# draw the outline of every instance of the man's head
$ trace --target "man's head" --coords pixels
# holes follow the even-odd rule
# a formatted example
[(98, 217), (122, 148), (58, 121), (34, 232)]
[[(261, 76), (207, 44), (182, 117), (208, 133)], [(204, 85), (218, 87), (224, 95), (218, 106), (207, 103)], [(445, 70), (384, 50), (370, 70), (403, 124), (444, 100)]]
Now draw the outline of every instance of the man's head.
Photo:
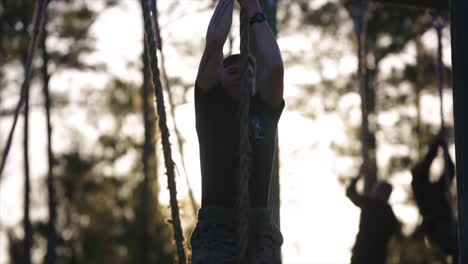
[(371, 192), (371, 197), (378, 200), (384, 201), (387, 202), (393, 190), (393, 186), (389, 183), (385, 181), (379, 181), (375, 183)]
[[(223, 86), (227, 91), (229, 95), (235, 98), (239, 98), (240, 94), (240, 88), (242, 83), (241, 80), (241, 59), (240, 54), (235, 54), (227, 57), (223, 60), (223, 67), (222, 82)], [(255, 76), (256, 67), (255, 60), (253, 56), (249, 56), (249, 66), (248, 70), (249, 78), (252, 78), (252, 82), (255, 82), (254, 76)]]

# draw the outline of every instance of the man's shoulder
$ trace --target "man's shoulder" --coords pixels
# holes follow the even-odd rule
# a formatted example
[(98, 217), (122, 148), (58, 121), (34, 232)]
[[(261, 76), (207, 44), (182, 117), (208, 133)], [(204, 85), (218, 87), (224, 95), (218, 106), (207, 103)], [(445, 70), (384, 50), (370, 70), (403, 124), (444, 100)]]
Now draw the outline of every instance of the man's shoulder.
[(195, 82), (195, 92), (197, 95), (197, 92), (202, 95), (204, 94), (208, 94), (214, 91), (221, 90), (222, 90), (222, 82), (216, 82), (215, 84), (206, 87), (199, 83), (201, 82), (197, 79)]
[(225, 93), (221, 82), (216, 83), (216, 84), (209, 88), (202, 87), (200, 83), (197, 80), (195, 83), (194, 93), (195, 97), (195, 103), (198, 107), (198, 105), (202, 105), (207, 106), (212, 104), (212, 102), (223, 100), (224, 96), (225, 98)]

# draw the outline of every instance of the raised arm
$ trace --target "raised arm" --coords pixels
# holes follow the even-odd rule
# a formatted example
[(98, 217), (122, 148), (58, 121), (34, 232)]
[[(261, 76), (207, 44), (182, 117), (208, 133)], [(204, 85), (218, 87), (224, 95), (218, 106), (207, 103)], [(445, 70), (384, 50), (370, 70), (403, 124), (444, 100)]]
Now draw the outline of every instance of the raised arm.
[(229, 33), (232, 24), (232, 20), (234, 5), (234, 0), (219, 0), (210, 22), (206, 36), (205, 49), (198, 69), (197, 82), (201, 89), (206, 92), (220, 82), (222, 77), (223, 63), (223, 48)]
[(355, 178), (353, 178), (351, 182), (347, 188), (346, 193), (347, 196), (353, 203), (354, 204), (359, 207), (363, 206), (365, 198), (357, 192), (356, 187), (356, 185), (360, 177), (359, 176)]
[(433, 140), (426, 155), (423, 160), (413, 167), (412, 171), (413, 177), (429, 177), (429, 172), (431, 165), (433, 161), (437, 155), (437, 151), (442, 142), (440, 135), (437, 135)]
[(444, 171), (448, 181), (449, 186), (452, 182), (454, 178), (455, 174), (455, 165), (451, 158), (448, 148), (448, 144), (444, 141), (441, 145), (443, 150), (444, 162), (444, 167), (445, 165)]
[[(283, 62), (279, 47), (277, 43), (274, 35), (270, 27), (266, 21), (259, 23), (252, 23), (252, 29), (253, 39), (256, 41), (258, 60), (262, 65), (262, 70), (258, 79), (257, 88), (263, 101), (268, 104), (274, 107), (277, 107), (281, 105), (283, 100), (283, 83), (284, 69)], [(258, 0), (238, 0), (242, 8), (243, 8), (247, 11), (249, 18), (253, 17), (257, 12), (262, 12)]]

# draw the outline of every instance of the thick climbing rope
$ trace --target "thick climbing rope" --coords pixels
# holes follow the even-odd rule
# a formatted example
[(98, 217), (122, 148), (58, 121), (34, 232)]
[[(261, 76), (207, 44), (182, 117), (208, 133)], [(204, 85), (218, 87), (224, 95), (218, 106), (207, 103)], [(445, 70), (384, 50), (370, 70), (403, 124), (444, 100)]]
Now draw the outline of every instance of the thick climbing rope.
[(170, 111), (173, 121), (174, 130), (178, 144), (178, 148), (181, 158), (182, 167), (185, 175), (186, 185), (187, 183), (189, 197), (192, 208), (194, 214), (196, 214), (198, 206), (197, 206), (191, 185), (189, 179), (187, 171), (187, 167), (184, 158), (185, 157), (183, 148), (184, 142), (176, 121), (175, 104), (165, 64), (165, 58), (163, 50), (163, 44), (162, 40), (160, 27), (159, 22), (159, 18), (157, 6), (157, 0), (152, 0), (152, 5), (153, 21), (156, 35), (156, 39), (161, 58), (161, 63), (162, 73), (164, 84), (165, 89), (169, 99)]
[(240, 47), (241, 57), (241, 62), (240, 66), (241, 70), (241, 74), (240, 109), (240, 157), (239, 174), (238, 197), (237, 207), (238, 219), (237, 233), (238, 237), (237, 241), (237, 263), (240, 264), (247, 263), (246, 259), (247, 255), (249, 232), (248, 212), (250, 207), (249, 202), (249, 181), (251, 169), (251, 161), (252, 149), (250, 141), (249, 125), (250, 99), (254, 84), (248, 76), (249, 60), (250, 48), (249, 50), (250, 34), (250, 28), (248, 16), (246, 11), (242, 9), (240, 17), (240, 27), (241, 43)]
[(368, 175), (369, 158), (369, 145), (368, 147), (369, 137), (367, 130), (366, 132), (367, 122), (367, 105), (368, 97), (366, 89), (366, 85), (364, 64), (363, 60), (365, 60), (364, 35), (365, 19), (366, 11), (366, 0), (353, 0), (351, 8), (351, 12), (354, 23), (354, 29), (356, 36), (357, 40), (358, 76), (359, 89), (361, 97), (361, 112), (362, 120), (361, 139), (362, 145), (361, 149), (363, 161), (362, 164), (363, 170), (365, 175)]
[(10, 130), (9, 134), (5, 148), (3, 152), (2, 159), (0, 166), (0, 179), (5, 166), (6, 162), (11, 146), (19, 114), (22, 108), (26, 98), (27, 92), (29, 90), (31, 75), (31, 68), (33, 59), (38, 46), (38, 44), (42, 34), (44, 18), (46, 9), (48, 4), (48, 0), (38, 0), (36, 3), (32, 36), (28, 51), (24, 69), (24, 79), (21, 87), (19, 100), (14, 113), (14, 118), (12, 126)]
[(443, 99), (443, 92), (445, 80), (445, 76), (443, 58), (443, 49), (442, 36), (443, 30), (446, 24), (445, 20), (440, 13), (435, 13), (433, 16), (433, 25), (436, 31), (437, 35), (438, 43), (437, 60), (438, 82), (438, 90), (440, 102), (440, 109), (441, 131), (445, 130), (444, 108)]
[(158, 65), (157, 50), (157, 45), (153, 29), (151, 15), (151, 0), (142, 0), (145, 36), (149, 52), (149, 58), (152, 76), (152, 81), (154, 86), (156, 98), (156, 102), (159, 119), (159, 127), (161, 132), (163, 149), (165, 164), (167, 171), (168, 187), (170, 191), (170, 199), (172, 218), (172, 223), (174, 231), (174, 239), (176, 243), (178, 260), (179, 264), (186, 264), (186, 259), (184, 247), (184, 238), (181, 226), (177, 196), (174, 168), (174, 163), (172, 157), (172, 153), (169, 138), (170, 137), (167, 125), (167, 120), (164, 102), (164, 98), (163, 94)]
[[(443, 92), (445, 81), (445, 72), (443, 60), (443, 49), (442, 36), (443, 30), (446, 25), (446, 22), (443, 16), (440, 12), (434, 12), (433, 15), (433, 26), (436, 31), (438, 40), (437, 57), (438, 84), (438, 92), (440, 104), (440, 117), (441, 127), (440, 129), (444, 138), (444, 144), (447, 144), (446, 138), (446, 128), (444, 114)], [(449, 178), (449, 174), (451, 173), (448, 169), (447, 164), (444, 168), (445, 181), (450, 185)]]

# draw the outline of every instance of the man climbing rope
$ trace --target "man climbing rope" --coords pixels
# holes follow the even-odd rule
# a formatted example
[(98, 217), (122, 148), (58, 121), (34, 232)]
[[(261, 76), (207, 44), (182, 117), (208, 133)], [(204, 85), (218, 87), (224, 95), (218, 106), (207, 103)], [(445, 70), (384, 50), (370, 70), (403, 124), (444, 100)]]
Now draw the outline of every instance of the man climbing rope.
[[(206, 37), (205, 49), (201, 61), (195, 86), (195, 102), (196, 124), (199, 142), (202, 179), (202, 204), (199, 212), (197, 225), (191, 237), (192, 257), (192, 264), (231, 263), (236, 262), (236, 204), (238, 191), (240, 134), (239, 101), (241, 81), (240, 54), (236, 54), (223, 59), (223, 48), (231, 27), (235, 0), (219, 0), (209, 25)], [(273, 223), (270, 210), (268, 206), (269, 187), (276, 145), (277, 124), (284, 107), (283, 92), (283, 63), (279, 47), (257, 0), (236, 0), (249, 16), (251, 32), (257, 48), (262, 70), (252, 93), (250, 108), (250, 123), (252, 151), (251, 156), (253, 161), (249, 183), (250, 205), (249, 218), (250, 228), (249, 251), (248, 255), (249, 263), (276, 263), (273, 259), (274, 253), (282, 245), (282, 237), (280, 231)], [(249, 76), (254, 83), (256, 70), (255, 60), (252, 56), (249, 60)]]
[[(422, 226), (430, 240), (438, 245), (448, 254), (453, 256), (457, 260), (458, 252), (457, 222), (455, 218), (450, 195), (450, 187), (454, 178), (455, 172), (455, 166), (450, 156), (447, 144), (443, 138), (441, 131), (433, 140), (426, 155), (423, 160), (413, 167), (412, 172), (413, 177), (412, 184), (413, 195), (420, 212), (423, 218)], [(429, 179), (431, 165), (437, 154), (439, 146), (443, 149), (444, 165), (444, 171), (440, 177), (436, 182), (431, 183)]]
[(361, 213), (359, 229), (352, 252), (351, 264), (386, 264), (388, 243), (392, 237), (400, 231), (400, 224), (395, 216), (391, 206), (387, 203), (393, 188), (388, 182), (380, 181), (375, 183), (370, 196), (365, 196), (358, 193), (355, 186), (362, 175), (362, 168), (359, 176), (353, 179), (347, 189), (347, 196), (353, 203), (361, 209)]

